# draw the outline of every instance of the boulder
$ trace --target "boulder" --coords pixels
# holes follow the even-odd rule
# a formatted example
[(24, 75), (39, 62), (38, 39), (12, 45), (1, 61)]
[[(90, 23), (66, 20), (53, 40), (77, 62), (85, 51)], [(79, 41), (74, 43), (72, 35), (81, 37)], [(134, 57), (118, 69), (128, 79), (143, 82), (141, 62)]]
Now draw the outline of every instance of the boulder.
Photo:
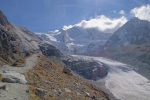
[(65, 92), (70, 93), (71, 93), (71, 90), (69, 88), (65, 88)]
[(43, 89), (39, 88), (36, 88), (36, 90), (35, 94), (41, 98), (43, 98), (47, 93), (47, 91)]
[(15, 83), (26, 84), (27, 82), (24, 75), (16, 72), (14, 71), (6, 71), (2, 73), (2, 82)]
[(63, 73), (70, 75), (72, 75), (72, 73), (70, 69), (66, 67), (63, 68)]
[(53, 56), (60, 57), (64, 55), (56, 48), (56, 47), (51, 45), (47, 43), (42, 43), (39, 45), (41, 52), (42, 50), (42, 54), (49, 57)]
[(2, 84), (1, 86), (0, 84), (0, 91), (2, 89), (3, 90), (7, 90), (6, 85)]

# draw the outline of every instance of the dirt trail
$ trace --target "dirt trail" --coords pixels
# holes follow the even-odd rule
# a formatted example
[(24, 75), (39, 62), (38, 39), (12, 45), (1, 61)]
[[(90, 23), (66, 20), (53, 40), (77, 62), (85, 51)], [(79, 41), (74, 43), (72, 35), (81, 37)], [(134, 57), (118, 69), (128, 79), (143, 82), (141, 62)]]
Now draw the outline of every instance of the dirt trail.
[[(27, 84), (14, 83), (0, 82), (0, 100), (29, 100), (29, 99), (28, 89), (29, 91), (28, 86)], [(7, 65), (3, 65), (5, 66), (0, 67), (0, 73), (3, 73), (5, 71), (10, 71), (22, 74), (24, 75), (28, 70), (33, 68), (37, 63), (38, 62), (37, 59), (37, 54), (35, 54), (31, 56), (27, 58), (26, 57), (26, 61), (24, 67), (14, 67)], [(1, 87), (5, 87), (6, 88), (1, 88)]]

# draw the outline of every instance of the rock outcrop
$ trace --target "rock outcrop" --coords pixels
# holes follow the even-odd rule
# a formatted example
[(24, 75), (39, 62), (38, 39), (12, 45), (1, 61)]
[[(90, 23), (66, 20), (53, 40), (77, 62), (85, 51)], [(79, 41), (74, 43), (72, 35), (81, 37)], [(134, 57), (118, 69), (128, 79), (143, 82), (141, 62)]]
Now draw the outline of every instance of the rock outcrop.
[(24, 75), (14, 71), (6, 71), (2, 73), (1, 72), (2, 78), (2, 82), (13, 83), (15, 83), (26, 84), (27, 82)]
[(39, 45), (41, 51), (43, 55), (51, 57), (51, 56), (60, 57), (64, 55), (55, 47), (47, 43), (43, 43)]
[(93, 80), (97, 81), (96, 80), (104, 78), (107, 74), (108, 73), (108, 69), (107, 66), (102, 63), (99, 63), (95, 61), (82, 59), (74, 57), (69, 56), (64, 58), (63, 57), (63, 62), (72, 70), (76, 73), (82, 76), (87, 79)]

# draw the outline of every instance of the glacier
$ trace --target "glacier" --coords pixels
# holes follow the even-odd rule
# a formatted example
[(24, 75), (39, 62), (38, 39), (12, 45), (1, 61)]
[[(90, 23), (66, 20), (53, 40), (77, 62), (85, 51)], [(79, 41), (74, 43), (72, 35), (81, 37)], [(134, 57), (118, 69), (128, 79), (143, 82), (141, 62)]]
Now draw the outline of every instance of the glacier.
[(129, 65), (119, 62), (102, 57), (97, 57), (85, 56), (73, 55), (71, 56), (78, 57), (84, 59), (89, 59), (104, 63), (104, 64), (108, 65), (109, 69), (109, 71), (107, 75), (104, 79), (100, 79), (96, 81), (95, 80), (95, 84), (99, 87), (101, 87), (101, 83), (103, 82), (106, 89), (110, 91), (115, 97), (116, 98), (120, 100), (149, 100), (150, 96), (150, 81), (148, 79), (131, 69), (133, 68), (129, 68)]

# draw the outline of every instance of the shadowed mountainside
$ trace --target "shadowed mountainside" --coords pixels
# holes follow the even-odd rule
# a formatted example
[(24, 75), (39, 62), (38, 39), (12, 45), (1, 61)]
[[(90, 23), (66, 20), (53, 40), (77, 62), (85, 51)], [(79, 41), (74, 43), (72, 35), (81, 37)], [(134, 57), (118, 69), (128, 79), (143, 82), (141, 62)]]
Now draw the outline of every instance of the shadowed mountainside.
[(130, 20), (113, 34), (110, 38), (106, 43), (102, 52), (99, 52), (100, 55), (107, 57), (130, 64), (134, 66), (133, 68), (141, 74), (150, 79), (150, 59), (150, 22), (143, 20), (141, 20), (137, 18), (134, 18)]

